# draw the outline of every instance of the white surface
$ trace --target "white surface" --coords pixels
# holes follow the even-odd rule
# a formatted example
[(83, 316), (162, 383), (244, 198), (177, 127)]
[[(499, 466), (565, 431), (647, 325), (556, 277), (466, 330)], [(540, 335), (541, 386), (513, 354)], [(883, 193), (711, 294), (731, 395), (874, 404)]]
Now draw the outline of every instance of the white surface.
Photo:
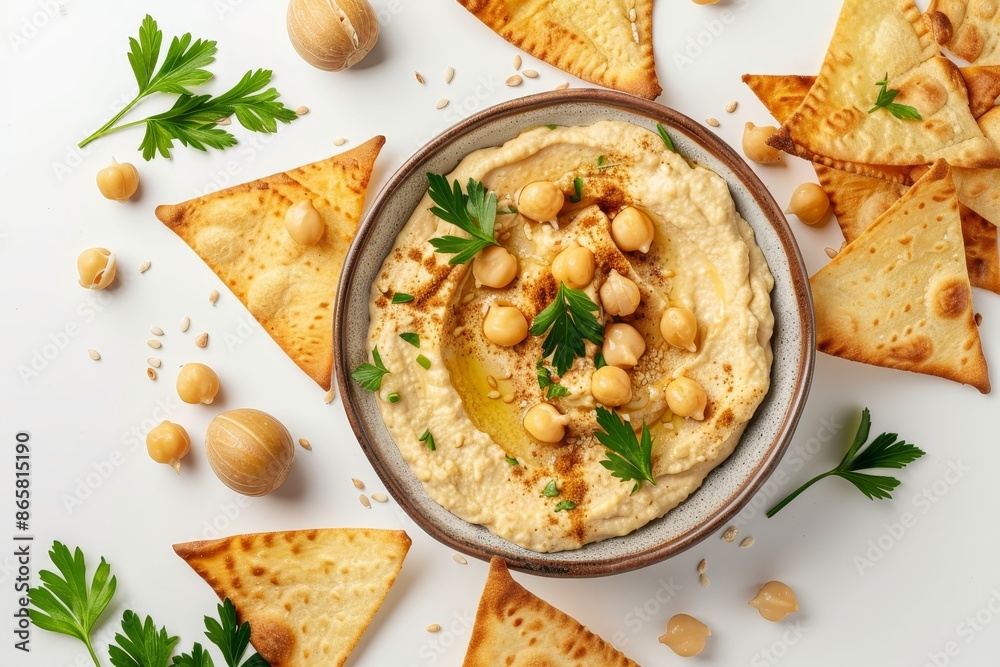
[[(232, 0), (155, 2), (11, 0), (0, 7), (2, 119), (0, 274), (3, 303), (0, 387), (3, 444), (0, 547), (0, 664), (54, 667), (89, 664), (76, 641), (34, 629), (28, 655), (14, 650), (13, 445), (18, 430), (31, 434), (33, 573), (49, 564), (44, 552), (54, 539), (83, 547), (94, 565), (101, 554), (114, 566), (119, 593), (98, 634), (110, 638), (125, 607), (151, 614), (187, 647), (203, 639), (202, 616), (214, 610), (215, 594), (169, 549), (173, 542), (243, 532), (326, 526), (403, 527), (414, 542), (399, 579), (349, 663), (361, 666), (460, 665), (487, 568), (480, 561), (458, 566), (446, 550), (415, 527), (392, 502), (363, 509), (349, 478), (362, 478), (369, 493), (382, 490), (349, 430), (340, 401), (325, 406), (319, 389), (287, 359), (197, 256), (152, 216), (154, 207), (338, 153), (332, 140), (343, 135), (352, 147), (380, 132), (389, 140), (377, 162), (369, 202), (396, 167), (424, 141), (459, 118), (501, 101), (576, 79), (524, 55), (524, 66), (542, 73), (519, 88), (504, 87), (516, 51), (451, 0), (374, 0), (382, 21), (377, 50), (352, 71), (334, 74), (313, 70), (297, 57), (284, 34), (284, 4)], [(749, 550), (711, 538), (681, 556), (637, 572), (596, 580), (556, 580), (517, 575), (529, 589), (577, 618), (645, 666), (682, 662), (656, 641), (670, 615), (684, 611), (705, 620), (715, 633), (701, 663), (732, 665), (988, 665), (1000, 657), (1000, 535), (993, 526), (999, 452), (996, 422), (998, 398), (940, 380), (873, 368), (819, 355), (811, 398), (779, 473), (736, 523), (757, 541)], [(841, 3), (735, 0), (712, 7), (660, 0), (653, 20), (662, 102), (698, 119), (719, 118), (719, 135), (738, 146), (743, 122), (771, 123), (767, 113), (738, 79), (743, 72), (813, 74), (819, 67)], [(177, 148), (174, 159), (144, 163), (136, 150), (142, 131), (125, 131), (78, 151), (74, 146), (131, 98), (134, 84), (126, 58), (127, 40), (148, 10), (168, 36), (188, 32), (220, 42), (211, 90), (220, 91), (249, 68), (270, 67), (288, 106), (308, 105), (312, 112), (270, 137), (235, 130), (241, 145), (220, 154)], [(246, 503), (216, 480), (197, 445), (180, 476), (146, 458), (143, 432), (165, 416), (186, 426), (197, 442), (214, 413), (233, 407), (261, 407), (314, 444), (312, 453), (300, 450), (291, 477), (278, 493)], [(898, 476), (904, 480), (893, 501), (872, 503), (840, 480), (825, 480), (770, 521), (761, 512), (804, 480), (836, 464), (863, 405), (872, 408), (874, 433), (896, 430), (929, 453)], [(176, 365), (193, 360), (209, 362), (221, 376), (225, 395), (211, 408), (179, 404), (172, 387)], [(76, 286), (75, 256), (94, 244), (111, 248), (119, 256), (120, 278), (114, 290), (92, 294)], [(100, 198), (93, 175), (113, 157), (137, 163), (143, 181), (141, 199), (121, 206)], [(764, 622), (745, 602), (768, 579), (782, 579), (797, 591), (803, 611), (781, 625)], [(757, 169), (780, 203), (814, 174), (805, 162), (787, 159), (784, 165)], [(792, 222), (811, 272), (828, 260), (822, 248), (842, 242), (834, 222), (816, 231)], [(975, 291), (988, 359), (1000, 365), (999, 309), (996, 295)], [(144, 360), (152, 354), (163, 359), (159, 381), (146, 380)], [(167, 331), (159, 352), (144, 346), (154, 323)], [(694, 565), (708, 559), (711, 588), (699, 587)], [(212, 334), (208, 349), (195, 348), (192, 337), (203, 330)], [(176, 325), (186, 314), (192, 329), (182, 336)], [(216, 307), (207, 302), (212, 288), (223, 293)], [(450, 86), (442, 78), (449, 64), (457, 70)], [(433, 107), (442, 96), (453, 102), (442, 112)], [(723, 109), (733, 98), (741, 102), (735, 115)], [(90, 361), (86, 349), (100, 350), (102, 361)], [(153, 261), (147, 274), (136, 271), (143, 259)], [(155, 109), (164, 102), (149, 100), (138, 111)], [(430, 622), (443, 625), (436, 635), (424, 631)], [(38, 375), (21, 376), (34, 360)]]

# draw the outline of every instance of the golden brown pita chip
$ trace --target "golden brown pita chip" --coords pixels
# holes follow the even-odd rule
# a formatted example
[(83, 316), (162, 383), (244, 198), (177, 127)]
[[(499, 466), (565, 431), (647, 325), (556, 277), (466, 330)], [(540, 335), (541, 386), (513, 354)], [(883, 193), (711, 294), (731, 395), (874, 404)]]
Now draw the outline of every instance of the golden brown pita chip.
[(462, 5), (500, 36), (530, 54), (552, 65), (588, 81), (654, 100), (662, 91), (656, 76), (652, 38), (652, 0), (508, 0), (458, 0)]
[[(968, 89), (971, 110), (974, 117), (978, 119), (996, 107), (997, 99), (1000, 95), (1000, 65), (991, 66), (974, 66), (959, 68)], [(996, 146), (996, 140), (991, 139)]]
[[(385, 140), (381, 135), (346, 153), (312, 164), (216, 192), (176, 205), (160, 205), (155, 215), (187, 243), (228, 286), (289, 357), (324, 389), (330, 389), (332, 366), (332, 306), (343, 260), (357, 229), (374, 161)], [(327, 226), (323, 238), (313, 247), (300, 246), (290, 237), (284, 225), (285, 213), (293, 204), (310, 199)]]
[[(938, 47), (913, 0), (845, 0), (836, 29), (818, 78), (800, 107), (767, 143), (793, 154), (809, 153), (812, 159), (834, 167), (823, 159), (853, 164), (902, 166), (928, 164), (938, 159), (946, 159), (953, 165), (965, 167), (1000, 167), (1000, 152), (984, 135), (971, 114), (966, 86), (954, 63), (940, 56)], [(900, 91), (894, 102), (916, 108), (923, 120), (902, 120), (883, 108), (869, 114), (878, 96), (878, 84), (888, 73), (888, 88)]]
[(948, 165), (941, 160), (896, 203), (810, 280), (815, 304), (817, 349), (822, 352), (874, 365), (929, 374), (974, 386), (984, 393), (991, 391), (987, 368), (973, 314), (970, 285), (965, 260), (958, 200)]
[(974, 64), (991, 65), (1000, 65), (1000, 5), (994, 0), (932, 0), (927, 12), (936, 40), (957, 55)]
[(623, 655), (603, 639), (589, 631), (577, 621), (534, 595), (513, 580), (503, 560), (495, 556), (491, 561), (489, 575), (478, 609), (475, 623), (463, 667), (639, 667), (635, 663)]
[(241, 622), (250, 622), (251, 644), (274, 667), (313, 667), (319, 665), (337, 667), (345, 662), (383, 602), (399, 571), (412, 540), (402, 531), (367, 529), (319, 529), (239, 535), (223, 539), (176, 544), (173, 548), (213, 589), (220, 599), (230, 598)]

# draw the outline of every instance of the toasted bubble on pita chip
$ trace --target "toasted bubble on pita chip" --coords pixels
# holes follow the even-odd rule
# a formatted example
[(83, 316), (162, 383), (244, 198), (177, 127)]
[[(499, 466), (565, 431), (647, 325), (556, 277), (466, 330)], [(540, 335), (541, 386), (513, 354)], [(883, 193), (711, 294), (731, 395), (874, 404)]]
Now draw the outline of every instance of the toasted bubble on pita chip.
[(274, 667), (340, 666), (345, 662), (376, 614), (398, 574), (411, 541), (404, 531), (344, 528), (291, 531), (239, 535), (221, 539), (176, 544), (173, 548), (213, 589), (220, 599), (230, 598), (241, 622), (250, 622), (252, 646)]
[[(224, 282), (291, 359), (325, 390), (331, 387), (333, 345), (332, 336), (332, 307), (343, 261), (358, 226), (373, 163), (385, 140), (381, 135), (345, 153), (292, 170), (215, 192), (177, 205), (161, 205), (156, 208), (156, 216), (187, 243)], [(321, 241), (309, 248), (293, 240), (285, 226), (285, 214), (292, 205), (309, 200), (326, 225)]]
[(480, 601), (472, 634), (462, 667), (638, 667), (636, 663), (626, 657), (603, 639), (588, 630), (576, 620), (528, 591), (512, 579), (504, 561), (495, 556), (491, 561), (488, 578)]
[(948, 165), (941, 160), (896, 203), (810, 280), (815, 304), (817, 349), (828, 354), (879, 366), (928, 374), (974, 386), (985, 394), (990, 391), (988, 372), (973, 312), (957, 196)]
[[(793, 154), (805, 152), (833, 161), (869, 165), (920, 165), (946, 158), (951, 164), (966, 167), (1000, 167), (1000, 152), (984, 135), (972, 116), (965, 84), (955, 65), (942, 56), (920, 12), (912, 0), (846, 0), (820, 73), (800, 107), (768, 141), (770, 145)], [(902, 120), (883, 108), (870, 113), (878, 96), (878, 82), (888, 76), (888, 89), (899, 91), (894, 103), (916, 108), (923, 120)]]
[(464, 7), (500, 36), (530, 54), (584, 80), (654, 100), (662, 91), (655, 72), (652, 36), (652, 0), (507, 0), (458, 0)]
[(973, 64), (990, 65), (1000, 65), (1000, 5), (994, 0), (932, 0), (928, 8), (927, 15), (938, 43), (947, 48), (953, 53)]

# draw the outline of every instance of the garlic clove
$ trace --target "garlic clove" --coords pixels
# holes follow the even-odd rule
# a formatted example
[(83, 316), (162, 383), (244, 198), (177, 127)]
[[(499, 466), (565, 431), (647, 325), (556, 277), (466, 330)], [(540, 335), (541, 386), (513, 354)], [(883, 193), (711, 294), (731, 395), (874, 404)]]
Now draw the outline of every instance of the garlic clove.
[(291, 0), (286, 17), (287, 28), (290, 40), (297, 53), (307, 62), (317, 68), (329, 71), (339, 71), (350, 67), (361, 61), (375, 45), (379, 30), (377, 15), (367, 0)]

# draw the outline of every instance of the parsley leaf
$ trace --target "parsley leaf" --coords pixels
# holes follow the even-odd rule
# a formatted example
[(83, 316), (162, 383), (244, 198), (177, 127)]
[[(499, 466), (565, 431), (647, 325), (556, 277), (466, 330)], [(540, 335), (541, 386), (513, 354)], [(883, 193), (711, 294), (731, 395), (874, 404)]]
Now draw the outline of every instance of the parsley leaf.
[(562, 385), (553, 382), (551, 376), (551, 370), (546, 367), (543, 359), (536, 362), (536, 368), (537, 378), (540, 388), (546, 390), (545, 394), (547, 399), (569, 396), (569, 389)]
[(374, 364), (368, 363), (363, 363), (351, 373), (351, 377), (361, 385), (364, 389), (374, 392), (380, 389), (382, 380), (385, 374), (392, 374), (384, 364), (380, 354), (376, 346), (373, 350), (373, 356)]
[(571, 500), (563, 500), (556, 505), (554, 511), (556, 512), (573, 510), (577, 507), (576, 503)]
[(582, 199), (583, 181), (581, 177), (576, 177), (573, 182), (575, 193), (568, 198), (571, 203), (579, 203)]
[(32, 623), (43, 630), (65, 634), (76, 638), (84, 643), (95, 663), (99, 665), (92, 643), (91, 636), (94, 626), (110, 602), (116, 590), (116, 578), (110, 575), (110, 565), (102, 558), (88, 588), (85, 558), (80, 548), (76, 548), (73, 553), (62, 543), (55, 541), (49, 553), (49, 557), (61, 575), (45, 570), (38, 572), (42, 585), (29, 589), (28, 596), (33, 609), (29, 609), (29, 616)]
[(153, 72), (159, 59), (162, 35), (155, 20), (148, 13), (143, 20), (139, 32), (139, 39), (130, 38), (128, 58), (139, 87), (139, 98), (155, 92), (178, 94), (191, 94), (189, 87), (202, 85), (212, 78), (212, 74), (203, 68), (215, 61), (216, 42), (198, 39), (193, 41), (190, 33), (172, 39), (163, 63), (154, 76)]
[(430, 451), (436, 451), (436, 444), (433, 436), (427, 428), (422, 435), (417, 439), (421, 442), (424, 442)]
[(881, 88), (874, 106), (867, 112), (870, 114), (880, 109), (885, 109), (898, 119), (905, 120), (922, 120), (922, 116), (917, 109), (911, 106), (900, 104), (893, 102), (900, 92), (900, 90), (888, 89), (888, 74), (886, 73), (884, 79), (875, 84)]
[(657, 131), (667, 148), (672, 152), (676, 152), (676, 150), (669, 134), (665, 128), (661, 123), (657, 123)]
[(505, 458), (507, 464), (512, 465), (518, 465), (519, 463), (518, 459), (514, 457), (507, 455)]
[(542, 496), (549, 497), (556, 497), (560, 495), (560, 491), (557, 486), (555, 480), (553, 479), (545, 486), (541, 493)]
[(439, 174), (427, 173), (429, 184), (428, 193), (436, 206), (430, 209), (431, 213), (439, 218), (456, 226), (470, 235), (470, 238), (449, 235), (430, 239), (430, 243), (438, 253), (455, 254), (449, 261), (450, 265), (465, 264), (472, 260), (481, 250), (492, 245), (499, 245), (494, 237), (494, 230), (497, 205), (496, 195), (492, 192), (486, 193), (483, 184), (470, 178), (467, 185), (467, 194), (463, 193), (460, 185), (456, 180), (450, 188), (447, 179)]
[(594, 357), (594, 362), (595, 370), (599, 369), (607, 365), (602, 352), (598, 351)]
[(599, 306), (592, 301), (585, 292), (567, 287), (561, 282), (556, 297), (544, 310), (534, 317), (530, 331), (532, 335), (539, 336), (548, 331), (542, 347), (543, 353), (546, 358), (552, 355), (555, 368), (559, 375), (563, 375), (572, 365), (575, 357), (585, 355), (585, 339), (599, 346), (603, 345), (603, 327), (593, 313), (599, 311)]
[(656, 485), (655, 479), (652, 474), (652, 438), (647, 425), (643, 423), (641, 439), (637, 438), (632, 426), (628, 424), (615, 412), (599, 406), (597, 410), (597, 422), (604, 432), (595, 432), (598, 441), (608, 449), (606, 453), (607, 459), (600, 461), (601, 465), (612, 472), (613, 476), (625, 481), (636, 481), (631, 493), (637, 492), (644, 480)]
[(431, 363), (430, 359), (426, 357), (426, 356), (422, 354), (418, 354), (416, 358), (416, 362), (422, 367), (426, 370), (429, 370)]
[(560, 384), (551, 384), (546, 391), (546, 398), (549, 399), (558, 398), (567, 396), (571, 393), (568, 388)]
[[(204, 619), (208, 639), (220, 649), (226, 662), (227, 667), (239, 667), (241, 659), (249, 644), (251, 631), (250, 625), (247, 621), (239, 625), (234, 604), (227, 598), (223, 603), (218, 605), (219, 621), (207, 615)], [(268, 667), (268, 663), (255, 651), (241, 667)]]
[(406, 332), (399, 334), (400, 338), (411, 345), (417, 348), (420, 348), (420, 339), (419, 334), (412, 332)]
[(170, 667), (214, 667), (214, 663), (211, 657), (203, 648), (200, 643), (195, 643), (190, 654), (183, 654), (174, 657)]
[(891, 493), (901, 482), (893, 477), (863, 473), (858, 471), (879, 468), (900, 469), (923, 456), (925, 452), (913, 445), (899, 440), (896, 433), (884, 433), (875, 438), (864, 451), (859, 451), (869, 437), (870, 425), (870, 412), (866, 407), (862, 413), (862, 418), (854, 440), (838, 466), (832, 470), (821, 474), (808, 481), (766, 513), (768, 517), (772, 517), (800, 494), (815, 483), (828, 476), (838, 476), (850, 482), (870, 500), (881, 499), (891, 499)]
[(393, 304), (399, 304), (406, 303), (410, 302), (414, 300), (413, 296), (409, 294), (399, 292), (395, 292), (391, 300)]
[(115, 643), (109, 646), (110, 662), (116, 667), (167, 667), (172, 653), (179, 640), (177, 636), (169, 636), (165, 628), (157, 629), (152, 617), (147, 616), (144, 623), (140, 619), (132, 610), (125, 610), (120, 624), (125, 635), (116, 634), (114, 639)]

